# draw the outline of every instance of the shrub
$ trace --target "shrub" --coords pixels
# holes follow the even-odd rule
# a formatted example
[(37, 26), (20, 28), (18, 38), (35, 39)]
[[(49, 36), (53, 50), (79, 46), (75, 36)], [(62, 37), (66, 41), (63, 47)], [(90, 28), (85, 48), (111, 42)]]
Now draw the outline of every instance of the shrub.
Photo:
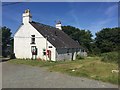
[(110, 53), (105, 53), (101, 54), (101, 58), (102, 56), (101, 61), (108, 62), (114, 62), (118, 63), (119, 56), (118, 58), (119, 54), (118, 52), (108, 52)]
[(84, 56), (80, 55), (78, 55), (77, 54), (76, 59), (84, 59)]
[(10, 54), (10, 59), (15, 59), (15, 54), (13, 53)]

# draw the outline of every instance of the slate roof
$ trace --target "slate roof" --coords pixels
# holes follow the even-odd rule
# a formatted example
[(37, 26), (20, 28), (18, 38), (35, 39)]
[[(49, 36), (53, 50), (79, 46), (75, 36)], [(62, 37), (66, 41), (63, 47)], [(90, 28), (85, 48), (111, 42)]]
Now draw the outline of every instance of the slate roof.
[(79, 43), (70, 38), (68, 35), (63, 32), (63, 31), (51, 26), (47, 25), (32, 21), (32, 22), (29, 23), (41, 34), (45, 37), (47, 37), (47, 39), (51, 44), (57, 48), (80, 48), (80, 47)]

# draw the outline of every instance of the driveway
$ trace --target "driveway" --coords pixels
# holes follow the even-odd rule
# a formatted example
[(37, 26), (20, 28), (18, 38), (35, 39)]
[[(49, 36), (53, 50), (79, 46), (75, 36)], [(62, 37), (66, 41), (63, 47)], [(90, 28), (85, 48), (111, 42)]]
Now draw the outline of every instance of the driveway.
[(29, 66), (25, 65), (21, 65), (13, 64), (6, 62), (2, 62), (2, 87), (5, 88), (118, 88), (118, 86), (116, 85), (111, 84), (107, 83), (99, 82), (101, 81), (92, 80), (84, 78), (69, 76), (65, 74), (63, 74), (56, 72), (50, 72), (45, 68)]

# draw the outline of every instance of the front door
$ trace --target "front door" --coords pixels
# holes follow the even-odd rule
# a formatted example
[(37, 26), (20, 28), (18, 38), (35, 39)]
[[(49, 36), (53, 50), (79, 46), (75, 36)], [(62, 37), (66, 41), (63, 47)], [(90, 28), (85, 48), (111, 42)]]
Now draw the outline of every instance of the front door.
[(32, 59), (36, 59), (37, 55), (37, 50), (36, 46), (31, 46)]

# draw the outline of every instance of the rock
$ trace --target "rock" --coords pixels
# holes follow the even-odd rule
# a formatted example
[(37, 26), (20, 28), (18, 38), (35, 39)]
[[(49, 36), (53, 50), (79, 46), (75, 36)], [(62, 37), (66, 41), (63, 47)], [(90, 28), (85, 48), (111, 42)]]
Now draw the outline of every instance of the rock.
[(114, 73), (119, 73), (119, 70), (112, 70), (112, 73), (116, 72)]
[(74, 72), (76, 70), (73, 69), (72, 71)]

